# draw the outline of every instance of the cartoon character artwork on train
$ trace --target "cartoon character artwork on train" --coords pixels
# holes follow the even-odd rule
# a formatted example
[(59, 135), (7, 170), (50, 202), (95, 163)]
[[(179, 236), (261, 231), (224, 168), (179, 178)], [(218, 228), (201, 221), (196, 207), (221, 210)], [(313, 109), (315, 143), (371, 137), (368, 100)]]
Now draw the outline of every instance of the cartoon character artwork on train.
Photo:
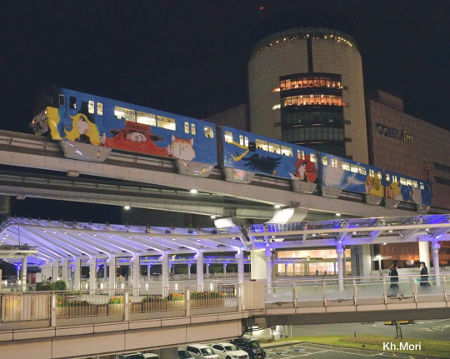
[(251, 142), (249, 143), (248, 147), (238, 144), (240, 143), (232, 142), (232, 144), (245, 150), (241, 153), (236, 153), (236, 155), (231, 155), (232, 159), (236, 162), (242, 161), (242, 162), (247, 169), (254, 172), (260, 172), (271, 175), (277, 175), (277, 169), (282, 158), (268, 155), (263, 155), (257, 152), (258, 148), (256, 147), (255, 143)]
[(365, 192), (363, 193), (375, 196), (382, 197), (384, 196), (384, 189), (382, 183), (382, 181), (378, 175), (373, 176), (367, 175), (367, 177), (364, 185), (365, 187)]
[(154, 155), (168, 157), (168, 149), (162, 146), (158, 146), (156, 142), (163, 141), (162, 137), (152, 134), (150, 126), (133, 122), (125, 121), (125, 127), (118, 129), (113, 129), (109, 131), (115, 136), (110, 138), (104, 133), (102, 138), (104, 146), (127, 151), (139, 152)]
[(83, 113), (79, 113), (71, 117), (72, 121), (71, 126), (65, 126), (64, 129), (65, 138), (73, 142), (83, 143), (97, 145), (101, 144), (101, 142), (98, 129), (95, 123), (91, 120)]
[(172, 135), (172, 141), (167, 148), (168, 154), (170, 157), (175, 158), (186, 161), (190, 161), (194, 159), (196, 154), (194, 148), (194, 138), (186, 139), (180, 138)]
[(315, 163), (311, 161), (311, 157), (308, 153), (304, 155), (304, 159), (303, 160), (299, 153), (297, 156), (297, 161), (294, 163), (295, 167), (295, 174), (290, 173), (291, 179), (298, 180), (310, 183), (314, 183), (318, 177), (317, 170)]

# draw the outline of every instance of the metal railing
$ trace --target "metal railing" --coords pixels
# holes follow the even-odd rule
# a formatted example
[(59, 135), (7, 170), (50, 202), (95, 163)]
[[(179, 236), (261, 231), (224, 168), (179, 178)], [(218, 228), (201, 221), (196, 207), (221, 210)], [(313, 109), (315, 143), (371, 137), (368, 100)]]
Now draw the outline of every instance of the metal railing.
[(266, 303), (268, 307), (277, 304), (289, 303), (293, 306), (298, 307), (350, 305), (403, 303), (448, 302), (450, 291), (450, 274), (437, 275), (431, 274), (426, 277), (418, 275), (402, 275), (395, 279), (387, 277), (374, 277), (334, 279), (313, 279), (298, 281), (290, 281), (276, 282), (266, 286)]
[(0, 293), (0, 326), (5, 323), (32, 322), (47, 320), (49, 326), (57, 326), (59, 322), (70, 326), (70, 319), (83, 318), (89, 323), (89, 318), (95, 317), (96, 322), (116, 320), (117, 321), (125, 320), (140, 319), (147, 314), (149, 318), (160, 317), (188, 316), (205, 312), (226, 312), (239, 310), (239, 296), (241, 292), (237, 285), (231, 284), (225, 284), (212, 291), (208, 290), (199, 291), (197, 286), (190, 287), (186, 286), (182, 292), (171, 292), (168, 287), (147, 289), (137, 288), (132, 289), (59, 291), (45, 292), (27, 292)]

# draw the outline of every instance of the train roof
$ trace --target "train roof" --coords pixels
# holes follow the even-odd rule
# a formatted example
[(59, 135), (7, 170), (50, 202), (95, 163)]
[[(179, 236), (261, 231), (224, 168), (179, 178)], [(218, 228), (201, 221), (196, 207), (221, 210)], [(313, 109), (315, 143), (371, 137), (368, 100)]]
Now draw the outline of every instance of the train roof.
[(430, 181), (419, 178), (414, 177), (406, 175), (405, 174), (394, 171), (388, 170), (384, 170), (384, 171), (386, 174), (395, 175), (399, 177), (402, 177), (408, 179), (424, 182), (428, 182)]
[(343, 157), (328, 153), (324, 152), (320, 152), (320, 156), (325, 156), (330, 157), (337, 158), (345, 162), (346, 162), (360, 166), (365, 166), (363, 167), (368, 168), (376, 170), (382, 172), (383, 170), (382, 168), (375, 166), (367, 164), (366, 163), (357, 161)]

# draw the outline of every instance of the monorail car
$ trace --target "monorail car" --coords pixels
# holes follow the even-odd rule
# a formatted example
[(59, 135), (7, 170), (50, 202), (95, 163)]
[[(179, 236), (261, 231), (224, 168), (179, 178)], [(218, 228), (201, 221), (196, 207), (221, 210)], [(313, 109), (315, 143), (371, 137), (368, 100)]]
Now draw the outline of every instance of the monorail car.
[(315, 150), (293, 144), (272, 139), (259, 135), (225, 126), (221, 126), (220, 146), (221, 146), (219, 162), (223, 168), (227, 180), (250, 183), (255, 173), (260, 174), (288, 179), (292, 181), (294, 189), (302, 192), (313, 193), (316, 187), (318, 180), (318, 154)]
[(104, 161), (111, 149), (135, 152), (157, 156), (174, 158), (180, 173), (207, 177), (217, 162), (216, 126), (212, 123), (188, 117), (120, 101), (63, 88), (56, 88), (47, 95), (42, 112), (33, 119), (32, 126), (36, 134), (41, 134), (49, 129), (51, 137), (56, 140), (61, 140), (61, 145), (66, 157), (90, 161)]
[(419, 209), (422, 207), (426, 207), (431, 205), (432, 195), (430, 182), (407, 176), (391, 171), (385, 170), (384, 175), (385, 205), (389, 207), (396, 207), (401, 202), (415, 203)]
[(322, 194), (325, 196), (337, 198), (342, 190), (355, 193), (364, 194), (368, 203), (375, 204), (379, 204), (384, 196), (383, 179), (383, 174), (382, 169), (374, 166), (340, 157), (326, 153), (320, 153), (320, 179)]

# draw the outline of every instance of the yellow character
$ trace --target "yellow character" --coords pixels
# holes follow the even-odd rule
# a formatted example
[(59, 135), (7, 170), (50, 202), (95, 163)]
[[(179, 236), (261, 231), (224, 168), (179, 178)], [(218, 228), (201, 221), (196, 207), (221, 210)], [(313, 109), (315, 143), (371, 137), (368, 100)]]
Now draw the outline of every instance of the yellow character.
[(75, 142), (88, 142), (83, 140), (87, 137), (90, 143), (95, 145), (99, 145), (101, 143), (98, 130), (96, 125), (89, 120), (85, 114), (79, 114), (69, 117), (73, 120), (72, 123), (72, 130), (68, 132), (67, 128), (64, 129), (65, 137), (69, 140)]

